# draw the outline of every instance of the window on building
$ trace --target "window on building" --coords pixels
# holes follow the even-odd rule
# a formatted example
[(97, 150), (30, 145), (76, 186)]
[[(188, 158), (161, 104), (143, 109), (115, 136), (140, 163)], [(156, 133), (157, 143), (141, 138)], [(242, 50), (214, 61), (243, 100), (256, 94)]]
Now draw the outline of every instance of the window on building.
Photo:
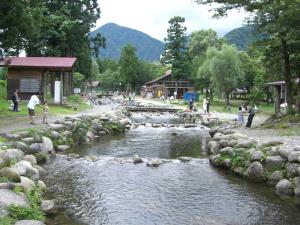
[(20, 80), (20, 92), (23, 93), (35, 93), (40, 91), (41, 89), (41, 79), (35, 78), (23, 78), (21, 79)]

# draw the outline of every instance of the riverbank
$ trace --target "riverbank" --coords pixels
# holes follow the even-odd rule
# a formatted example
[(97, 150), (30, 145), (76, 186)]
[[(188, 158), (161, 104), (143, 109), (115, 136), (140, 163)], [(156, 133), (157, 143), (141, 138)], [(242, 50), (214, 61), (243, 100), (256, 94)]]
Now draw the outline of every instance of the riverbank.
[[(60, 152), (62, 153), (73, 147), (80, 145), (83, 143), (88, 143), (107, 135), (113, 135), (125, 132), (125, 129), (130, 129), (130, 121), (122, 113), (122, 109), (116, 109), (112, 114), (108, 110), (111, 106), (107, 106), (92, 110), (92, 114), (87, 114), (59, 119), (48, 125), (39, 126), (21, 131), (10, 133), (6, 131), (0, 141), (0, 224), (3, 225), (15, 224), (22, 225), (27, 223), (40, 225), (44, 223), (37, 221), (44, 221), (44, 215), (51, 215), (57, 211), (53, 200), (43, 200), (41, 196), (46, 187), (45, 183), (40, 180), (40, 175), (46, 171), (39, 165), (45, 162), (51, 157), (55, 157), (56, 153)], [(106, 113), (100, 113), (100, 111), (106, 111)], [(75, 154), (71, 157), (77, 157)], [(96, 160), (91, 157), (90, 160)]]

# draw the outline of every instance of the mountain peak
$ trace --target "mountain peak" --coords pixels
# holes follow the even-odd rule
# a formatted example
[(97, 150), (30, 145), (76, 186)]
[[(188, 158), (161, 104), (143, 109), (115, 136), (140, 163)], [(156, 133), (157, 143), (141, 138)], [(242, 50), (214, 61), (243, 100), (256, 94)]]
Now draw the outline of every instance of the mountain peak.
[(159, 61), (159, 60), (164, 48), (164, 43), (140, 31), (113, 23), (108, 23), (91, 32), (91, 36), (95, 36), (98, 32), (99, 33), (106, 38), (106, 49), (100, 49), (100, 55), (102, 58), (119, 59), (122, 48), (127, 45), (130, 44), (136, 47), (137, 51), (137, 55), (139, 59), (146, 61)]

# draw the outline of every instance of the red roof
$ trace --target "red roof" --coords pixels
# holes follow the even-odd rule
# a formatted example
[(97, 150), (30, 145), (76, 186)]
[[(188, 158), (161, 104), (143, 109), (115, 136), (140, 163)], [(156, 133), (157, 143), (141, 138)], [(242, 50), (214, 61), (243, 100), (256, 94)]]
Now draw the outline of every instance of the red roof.
[(5, 65), (3, 66), (14, 67), (30, 67), (49, 68), (72, 68), (76, 60), (76, 58), (62, 57), (12, 57), (8, 59), (7, 58)]

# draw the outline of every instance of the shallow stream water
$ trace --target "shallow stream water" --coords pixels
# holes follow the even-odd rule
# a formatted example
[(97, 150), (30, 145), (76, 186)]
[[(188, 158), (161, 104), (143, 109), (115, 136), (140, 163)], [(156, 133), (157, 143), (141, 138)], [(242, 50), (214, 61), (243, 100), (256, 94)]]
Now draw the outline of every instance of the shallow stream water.
[[(64, 210), (53, 220), (55, 224), (93, 225), (108, 224), (134, 225), (153, 224), (187, 224), (209, 225), (222, 224), (300, 224), (300, 209), (293, 203), (286, 199), (281, 199), (276, 196), (272, 188), (262, 184), (255, 184), (235, 176), (225, 171), (211, 167), (206, 155), (206, 144), (209, 139), (207, 130), (198, 128), (159, 128), (139, 127), (128, 132), (123, 136), (104, 138), (94, 144), (82, 146), (79, 150), (74, 148), (73, 152), (78, 153), (83, 157), (90, 156), (96, 156), (98, 160), (93, 162), (84, 158), (69, 160), (65, 157), (57, 157), (49, 162), (45, 167), (48, 172), (44, 178), (49, 188), (49, 197), (55, 197), (59, 204)], [(156, 168), (147, 167), (145, 163), (135, 165), (127, 160), (137, 153), (146, 161), (152, 158), (172, 159), (171, 161)], [(189, 156), (193, 158), (191, 162), (184, 163), (175, 159), (180, 156)]]

